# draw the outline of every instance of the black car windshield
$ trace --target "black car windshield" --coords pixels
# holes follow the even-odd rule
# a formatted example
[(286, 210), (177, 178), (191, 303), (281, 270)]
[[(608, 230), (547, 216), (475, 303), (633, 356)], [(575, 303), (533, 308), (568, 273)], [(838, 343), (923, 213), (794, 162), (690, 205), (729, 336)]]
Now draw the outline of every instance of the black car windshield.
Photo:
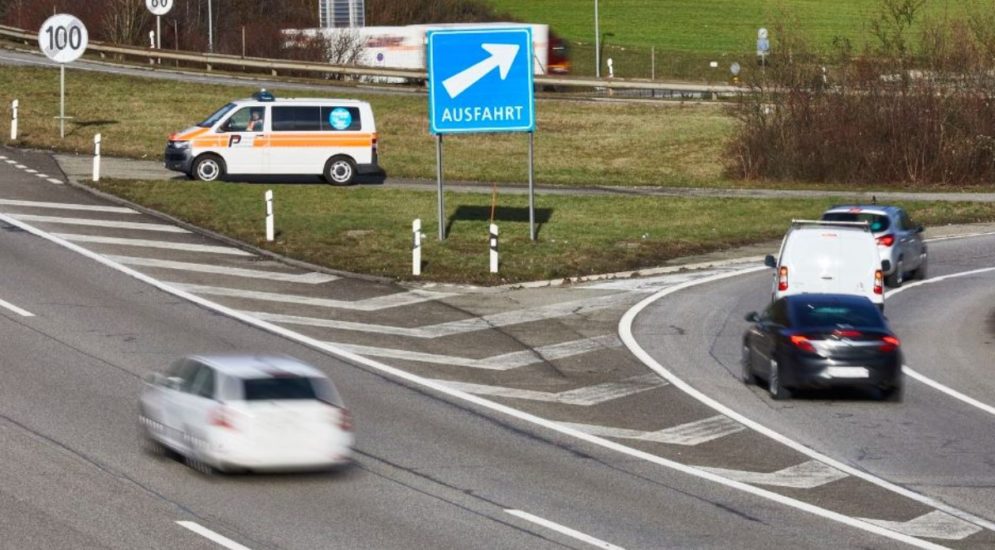
[(877, 309), (872, 303), (823, 301), (803, 301), (792, 304), (792, 310), (796, 328), (805, 328), (849, 326), (874, 329), (887, 330), (883, 319)]
[(222, 118), (236, 106), (234, 103), (229, 103), (218, 110), (202, 122), (198, 123), (197, 126), (202, 127), (209, 128), (213, 126)]
[(867, 222), (870, 226), (871, 231), (875, 233), (881, 232), (887, 230), (890, 226), (890, 222), (887, 216), (879, 214), (860, 212), (831, 212), (823, 214), (822, 219), (828, 221), (859, 222)]

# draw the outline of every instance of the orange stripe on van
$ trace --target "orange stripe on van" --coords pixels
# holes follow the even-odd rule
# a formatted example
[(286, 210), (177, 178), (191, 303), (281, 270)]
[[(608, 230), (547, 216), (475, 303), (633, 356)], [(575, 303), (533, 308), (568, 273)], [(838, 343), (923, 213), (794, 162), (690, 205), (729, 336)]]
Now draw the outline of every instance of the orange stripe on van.
[(372, 134), (356, 135), (338, 135), (325, 133), (315, 134), (281, 134), (275, 133), (270, 135), (269, 146), (274, 147), (367, 147), (372, 146), (373, 138)]

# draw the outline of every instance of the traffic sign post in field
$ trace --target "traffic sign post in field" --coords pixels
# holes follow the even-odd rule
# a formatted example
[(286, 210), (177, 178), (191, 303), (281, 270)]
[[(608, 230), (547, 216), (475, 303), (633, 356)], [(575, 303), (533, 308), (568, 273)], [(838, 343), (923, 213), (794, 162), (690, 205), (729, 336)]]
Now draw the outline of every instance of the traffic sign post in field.
[(175, 0), (145, 0), (147, 8), (152, 14), (156, 16), (156, 30), (155, 37), (156, 43), (152, 46), (157, 49), (161, 49), (161, 16), (169, 12), (173, 6)]
[(530, 237), (535, 240), (534, 217), (534, 139), (535, 123), (532, 32), (529, 27), (499, 28), (488, 27), (475, 29), (450, 29), (427, 31), (427, 61), (429, 88), (429, 126), (437, 141), (437, 159), (439, 240), (445, 239), (442, 176), (442, 138), (445, 133), (529, 132), (529, 193)]
[(48, 58), (60, 64), (60, 114), (58, 118), (60, 122), (60, 137), (64, 139), (65, 105), (65, 64), (76, 60), (84, 53), (88, 44), (88, 33), (84, 24), (75, 16), (68, 14), (56, 14), (46, 20), (42, 25), (38, 33), (39, 47)]

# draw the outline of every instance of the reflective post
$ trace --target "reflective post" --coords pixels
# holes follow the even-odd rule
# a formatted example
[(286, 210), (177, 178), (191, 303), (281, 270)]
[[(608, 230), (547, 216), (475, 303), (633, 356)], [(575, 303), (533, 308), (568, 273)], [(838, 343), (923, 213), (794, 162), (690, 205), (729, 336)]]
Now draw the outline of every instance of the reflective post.
[(267, 190), (265, 193), (266, 214), (265, 223), (266, 238), (267, 242), (272, 242), (274, 239), (275, 228), (273, 204), (273, 194), (272, 190)]
[(490, 259), (490, 273), (498, 273), (499, 260), (498, 253), (498, 226), (492, 223), (489, 227), (489, 237)]
[(19, 100), (16, 99), (12, 101), (11, 110), (12, 108), (11, 120), (10, 133), (10, 137), (11, 141), (15, 141), (17, 139), (18, 127), (18, 114)]
[(94, 154), (92, 176), (92, 182), (98, 182), (100, 178), (101, 143), (102, 138), (100, 133), (97, 133), (94, 137)]
[(421, 259), (422, 235), (421, 231), (422, 227), (420, 218), (413, 220), (412, 225), (412, 274), (420, 277), (422, 260)]

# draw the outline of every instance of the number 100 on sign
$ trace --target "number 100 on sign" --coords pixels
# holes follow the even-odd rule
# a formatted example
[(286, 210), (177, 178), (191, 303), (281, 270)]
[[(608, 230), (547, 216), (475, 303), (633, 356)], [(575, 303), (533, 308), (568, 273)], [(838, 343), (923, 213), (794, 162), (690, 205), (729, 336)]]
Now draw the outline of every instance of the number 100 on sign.
[(69, 63), (80, 57), (84, 52), (88, 43), (88, 33), (84, 24), (74, 16), (67, 14), (57, 14), (47, 19), (40, 29), (38, 37), (40, 49), (50, 59), (59, 63)]

